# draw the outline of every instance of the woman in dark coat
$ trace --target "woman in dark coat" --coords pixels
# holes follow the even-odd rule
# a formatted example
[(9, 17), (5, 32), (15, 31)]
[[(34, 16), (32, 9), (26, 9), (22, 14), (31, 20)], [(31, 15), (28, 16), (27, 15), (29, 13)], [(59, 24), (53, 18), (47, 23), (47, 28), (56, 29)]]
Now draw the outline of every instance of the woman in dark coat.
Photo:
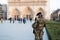
[(26, 18), (23, 18), (23, 22), (25, 25), (26, 21)]
[(12, 18), (10, 17), (9, 19), (11, 24)]
[(32, 20), (32, 18), (30, 18), (30, 23)]
[(18, 23), (20, 23), (20, 18), (17, 19)]

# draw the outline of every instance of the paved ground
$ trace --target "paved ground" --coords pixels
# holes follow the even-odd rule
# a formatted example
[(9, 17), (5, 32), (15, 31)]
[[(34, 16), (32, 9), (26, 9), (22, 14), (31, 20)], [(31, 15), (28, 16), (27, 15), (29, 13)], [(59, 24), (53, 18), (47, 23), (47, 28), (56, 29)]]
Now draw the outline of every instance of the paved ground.
[[(17, 22), (17, 21), (13, 24), (14, 23), (9, 23), (9, 21), (5, 21), (2, 23), (0, 23), (0, 40), (34, 40), (34, 36), (33, 32), (32, 34), (33, 30), (31, 26), (33, 22), (29, 22), (29, 20), (26, 24), (20, 23)], [(44, 30), (43, 40), (48, 40), (47, 34), (45, 28), (44, 28), (43, 32)]]

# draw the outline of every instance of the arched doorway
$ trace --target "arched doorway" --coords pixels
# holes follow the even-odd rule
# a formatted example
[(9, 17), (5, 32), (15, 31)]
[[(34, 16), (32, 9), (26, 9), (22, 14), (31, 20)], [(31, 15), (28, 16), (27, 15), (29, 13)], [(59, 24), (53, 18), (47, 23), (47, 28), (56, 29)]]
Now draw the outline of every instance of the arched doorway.
[(23, 12), (23, 16), (26, 17), (27, 20), (30, 20), (28, 19), (33, 18), (33, 13), (30, 7), (25, 7), (27, 8), (24, 8)]
[(18, 19), (20, 15), (20, 11), (16, 8), (12, 10), (12, 19), (13, 17), (16, 21)]
[(40, 12), (40, 16), (44, 18), (45, 14), (43, 9), (42, 8), (38, 8), (36, 15), (38, 15)]

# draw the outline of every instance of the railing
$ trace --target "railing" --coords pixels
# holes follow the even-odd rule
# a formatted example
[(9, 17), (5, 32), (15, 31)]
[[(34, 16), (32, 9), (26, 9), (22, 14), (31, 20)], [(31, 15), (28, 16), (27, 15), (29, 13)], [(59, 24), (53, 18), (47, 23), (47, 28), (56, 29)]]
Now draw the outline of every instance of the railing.
[(53, 40), (52, 39), (46, 27), (45, 27), (48, 37), (49, 40)]

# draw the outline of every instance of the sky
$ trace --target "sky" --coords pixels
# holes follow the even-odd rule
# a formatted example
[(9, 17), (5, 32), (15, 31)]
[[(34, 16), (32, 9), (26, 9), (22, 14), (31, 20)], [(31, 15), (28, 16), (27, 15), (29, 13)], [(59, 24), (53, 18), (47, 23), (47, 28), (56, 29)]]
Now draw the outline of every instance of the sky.
[(60, 9), (60, 0), (50, 0), (50, 10), (51, 12), (57, 9)]
[[(54, 12), (53, 11), (60, 8), (60, 0), (50, 0), (50, 12)], [(7, 4), (8, 2), (8, 0), (0, 0), (0, 3), (3, 4)]]

